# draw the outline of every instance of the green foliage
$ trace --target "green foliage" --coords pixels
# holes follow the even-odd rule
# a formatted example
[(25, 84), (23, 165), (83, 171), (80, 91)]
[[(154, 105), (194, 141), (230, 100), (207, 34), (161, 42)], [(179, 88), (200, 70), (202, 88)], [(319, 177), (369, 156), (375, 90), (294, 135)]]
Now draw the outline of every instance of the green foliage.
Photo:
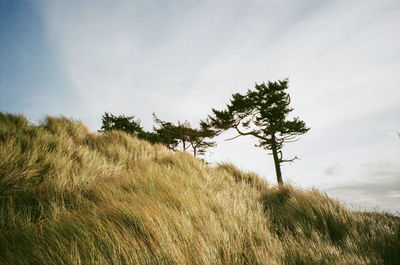
[(185, 143), (184, 132), (184, 127), (182, 126), (177, 126), (170, 122), (166, 122), (161, 120), (153, 113), (153, 118), (158, 127), (153, 127), (154, 132), (158, 135), (161, 140), (162, 143), (172, 150), (175, 150), (179, 143), (179, 140), (183, 141), (183, 143)]
[(255, 91), (248, 90), (246, 94), (242, 95), (238, 93), (232, 95), (232, 98), (227, 106), (226, 110), (220, 111), (213, 109), (213, 116), (209, 116), (212, 125), (219, 129), (226, 130), (232, 128), (236, 130), (239, 135), (250, 135), (256, 137), (259, 142), (258, 146), (270, 150), (272, 149), (274, 135), (276, 139), (276, 147), (278, 151), (282, 148), (284, 142), (293, 139), (293, 136), (304, 134), (309, 130), (303, 121), (296, 117), (291, 120), (287, 119), (288, 114), (294, 109), (290, 107), (290, 96), (285, 91), (288, 87), (288, 79), (273, 82), (269, 81), (265, 83), (255, 85)]
[(120, 115), (116, 116), (110, 113), (105, 112), (102, 118), (102, 124), (101, 131), (104, 132), (112, 130), (120, 130), (135, 135), (139, 135), (143, 133), (143, 129), (141, 125), (140, 124), (140, 120), (135, 120), (135, 116), (130, 116)]
[(215, 146), (215, 142), (208, 140), (214, 137), (217, 133), (204, 123), (199, 129), (193, 129), (188, 121), (180, 122), (176, 125), (170, 122), (164, 121), (158, 118), (154, 112), (153, 115), (153, 119), (156, 124), (153, 128), (153, 132), (145, 131), (140, 124), (140, 120), (135, 120), (135, 116), (130, 116), (120, 115), (116, 116), (110, 113), (105, 112), (102, 118), (102, 126), (100, 132), (105, 132), (113, 130), (119, 130), (136, 136), (151, 143), (161, 143), (171, 150), (177, 150), (178, 146), (182, 146), (182, 151), (186, 151), (191, 146), (195, 157), (197, 154), (204, 155), (207, 149)]
[(207, 140), (213, 138), (218, 134), (208, 126), (202, 123), (201, 123), (199, 129), (192, 129), (189, 124), (189, 126), (188, 130), (186, 132), (187, 138), (193, 150), (194, 156), (198, 155), (196, 154), (204, 155), (206, 150), (211, 147), (215, 147), (216, 146), (216, 142), (215, 141)]
[(216, 145), (214, 141), (209, 140), (217, 135), (216, 131), (212, 130), (207, 124), (201, 123), (199, 129), (192, 128), (188, 120), (182, 123), (178, 121), (178, 125), (174, 125), (173, 123), (160, 120), (155, 114), (153, 114), (154, 120), (159, 127), (154, 127), (154, 131), (159, 135), (163, 142), (172, 149), (175, 149), (180, 143), (182, 146), (182, 150), (185, 151), (187, 150), (189, 146), (192, 147), (193, 153), (195, 157), (198, 155), (204, 155), (207, 149)]
[(258, 139), (258, 146), (268, 150), (272, 150), (273, 155), (277, 172), (278, 182), (282, 182), (280, 174), (280, 163), (293, 161), (295, 159), (283, 159), (281, 149), (285, 143), (297, 140), (296, 136), (304, 134), (310, 129), (297, 117), (288, 120), (288, 115), (294, 109), (290, 107), (290, 95), (284, 90), (288, 89), (288, 79), (273, 82), (269, 81), (267, 83), (255, 84), (255, 90), (248, 90), (245, 95), (237, 93), (233, 94), (229, 104), (225, 110), (220, 111), (212, 109), (213, 115), (209, 115), (208, 119), (205, 123), (221, 131), (231, 129), (235, 129), (238, 135), (232, 139), (242, 136), (250, 135)]
[(150, 142), (151, 143), (163, 143), (168, 146), (168, 142), (160, 135), (154, 132), (149, 132), (144, 130), (140, 124), (140, 120), (135, 120), (135, 116), (130, 116), (120, 115), (116, 116), (110, 113), (105, 112), (102, 118), (102, 126), (100, 132), (105, 132), (113, 130), (119, 130), (134, 135), (139, 138)]

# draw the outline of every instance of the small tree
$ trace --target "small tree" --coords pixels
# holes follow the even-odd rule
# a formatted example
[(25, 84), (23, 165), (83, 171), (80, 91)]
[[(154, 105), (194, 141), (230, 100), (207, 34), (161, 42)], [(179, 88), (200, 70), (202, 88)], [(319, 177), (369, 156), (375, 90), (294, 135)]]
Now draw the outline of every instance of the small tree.
[(216, 146), (216, 142), (215, 141), (207, 140), (214, 137), (218, 134), (217, 131), (213, 130), (208, 126), (205, 123), (201, 122), (200, 127), (200, 129), (194, 129), (190, 128), (187, 133), (188, 133), (188, 141), (190, 144), (192, 148), (194, 157), (198, 155), (204, 155), (206, 150), (211, 147), (215, 147)]
[(204, 155), (207, 148), (215, 146), (215, 142), (208, 140), (216, 135), (215, 131), (205, 124), (201, 124), (199, 129), (193, 129), (188, 121), (182, 123), (178, 121), (178, 125), (175, 125), (170, 122), (166, 122), (161, 120), (153, 113), (154, 122), (158, 125), (158, 128), (154, 127), (154, 131), (163, 139), (168, 142), (173, 143), (174, 149), (180, 144), (182, 144), (182, 150), (185, 151), (191, 146), (195, 157), (199, 154)]
[(144, 130), (140, 124), (140, 120), (135, 120), (135, 116), (130, 116), (120, 115), (116, 116), (110, 113), (105, 112), (102, 118), (102, 126), (100, 132), (104, 132), (114, 130), (120, 130), (134, 135), (141, 139), (147, 140), (152, 143), (160, 143), (163, 141), (158, 134), (153, 132), (148, 132)]
[(171, 122), (167, 122), (160, 120), (153, 112), (153, 117), (154, 121), (158, 126), (159, 127), (153, 126), (154, 133), (157, 134), (160, 141), (162, 143), (166, 146), (171, 150), (176, 150), (177, 145), (178, 146), (179, 142), (176, 137), (177, 131), (177, 127), (173, 124)]
[(128, 116), (120, 115), (116, 116), (110, 113), (105, 112), (102, 118), (102, 126), (100, 131), (103, 132), (114, 130), (120, 130), (133, 134), (137, 136), (141, 135), (143, 133), (143, 129), (140, 124), (140, 120), (135, 120), (135, 116)]
[(241, 136), (245, 136), (249, 135), (257, 138), (258, 142), (257, 147), (261, 147), (267, 150), (271, 150), (273, 155), (277, 179), (278, 184), (283, 184), (280, 164), (284, 162), (293, 162), (297, 157), (290, 159), (283, 159), (281, 151), (284, 143), (291, 142), (298, 140), (296, 136), (304, 134), (309, 130), (303, 121), (296, 117), (290, 120), (286, 117), (294, 109), (290, 107), (290, 96), (285, 91), (288, 87), (288, 78), (274, 82), (268, 81), (267, 84), (255, 84), (255, 90), (250, 90), (244, 95), (238, 93), (233, 94), (229, 104), (227, 104), (227, 109), (220, 111), (212, 109), (214, 115), (208, 115), (209, 119), (206, 123), (215, 128), (222, 131), (234, 128), (238, 135), (232, 138), (226, 140), (231, 140)]

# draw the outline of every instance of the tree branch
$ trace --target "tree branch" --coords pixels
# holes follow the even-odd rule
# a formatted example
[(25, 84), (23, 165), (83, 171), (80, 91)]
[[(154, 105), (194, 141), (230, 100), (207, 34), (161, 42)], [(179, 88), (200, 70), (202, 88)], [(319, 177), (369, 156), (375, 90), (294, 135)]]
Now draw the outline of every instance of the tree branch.
[(237, 138), (242, 136), (244, 136), (240, 134), (238, 135), (237, 135), (233, 137), (226, 139), (225, 140), (225, 141), (229, 141)]
[(282, 159), (279, 159), (280, 164), (281, 163), (290, 162), (294, 162), (294, 161), (299, 159), (296, 155), (294, 158), (286, 160)]
[(257, 133), (253, 131), (247, 132), (241, 132), (238, 127), (239, 126), (236, 126), (234, 127), (239, 134), (244, 136), (245, 135), (251, 135), (255, 137), (260, 139), (265, 140), (267, 141), (268, 139), (257, 134)]
[(285, 143), (289, 143), (296, 142), (301, 139), (298, 138), (296, 139), (288, 140), (284, 140)]

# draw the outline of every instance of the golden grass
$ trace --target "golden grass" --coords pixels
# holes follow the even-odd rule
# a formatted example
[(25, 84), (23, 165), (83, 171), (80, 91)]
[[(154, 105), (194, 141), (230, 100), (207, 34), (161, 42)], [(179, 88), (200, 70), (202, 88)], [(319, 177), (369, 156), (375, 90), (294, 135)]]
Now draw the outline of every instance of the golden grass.
[(289, 186), (281, 188), (270, 186), (255, 174), (242, 172), (229, 163), (211, 167), (187, 153), (174, 153), (159, 145), (152, 145), (122, 132), (115, 131), (103, 134), (91, 133), (82, 123), (62, 118), (48, 118), (39, 126), (30, 125), (24, 117), (0, 113), (0, 264), (399, 264), (400, 243), (400, 223), (398, 218), (379, 214), (369, 214), (349, 211), (337, 202), (316, 191), (302, 191)]

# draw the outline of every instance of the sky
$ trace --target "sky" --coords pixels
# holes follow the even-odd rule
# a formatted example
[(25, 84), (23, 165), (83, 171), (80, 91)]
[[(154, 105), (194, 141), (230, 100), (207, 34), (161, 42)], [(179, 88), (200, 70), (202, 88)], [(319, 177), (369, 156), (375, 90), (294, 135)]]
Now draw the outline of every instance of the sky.
[[(0, 0), (0, 111), (23, 114), (32, 122), (38, 124), (48, 115), (55, 116), (63, 115), (82, 121), (95, 131), (101, 127), (101, 116), (106, 111), (115, 114), (133, 115), (140, 119), (144, 128), (150, 130), (153, 124), (152, 113), (156, 113), (161, 119), (174, 122), (187, 120), (195, 126), (210, 113), (212, 108), (223, 109), (233, 93), (243, 93), (258, 83), (288, 78), (294, 116), (299, 116), (312, 129), (297, 142), (286, 145), (282, 152), (287, 157), (299, 156), (300, 160), (283, 166), (284, 181), (307, 189), (316, 188), (341, 201), (353, 209), (385, 211), (400, 214), (400, 139), (397, 134), (400, 130), (400, 1), (282, 0), (260, 1), (256, 0), (170, 1), (153, 0), (139, 1), (100, 1)], [(257, 142), (249, 136), (230, 141), (224, 141), (235, 133), (228, 131), (217, 138), (218, 146), (207, 153), (205, 159), (211, 162), (231, 162), (242, 169), (258, 173), (272, 183), (276, 183), (273, 160), (265, 150), (253, 146)]]

